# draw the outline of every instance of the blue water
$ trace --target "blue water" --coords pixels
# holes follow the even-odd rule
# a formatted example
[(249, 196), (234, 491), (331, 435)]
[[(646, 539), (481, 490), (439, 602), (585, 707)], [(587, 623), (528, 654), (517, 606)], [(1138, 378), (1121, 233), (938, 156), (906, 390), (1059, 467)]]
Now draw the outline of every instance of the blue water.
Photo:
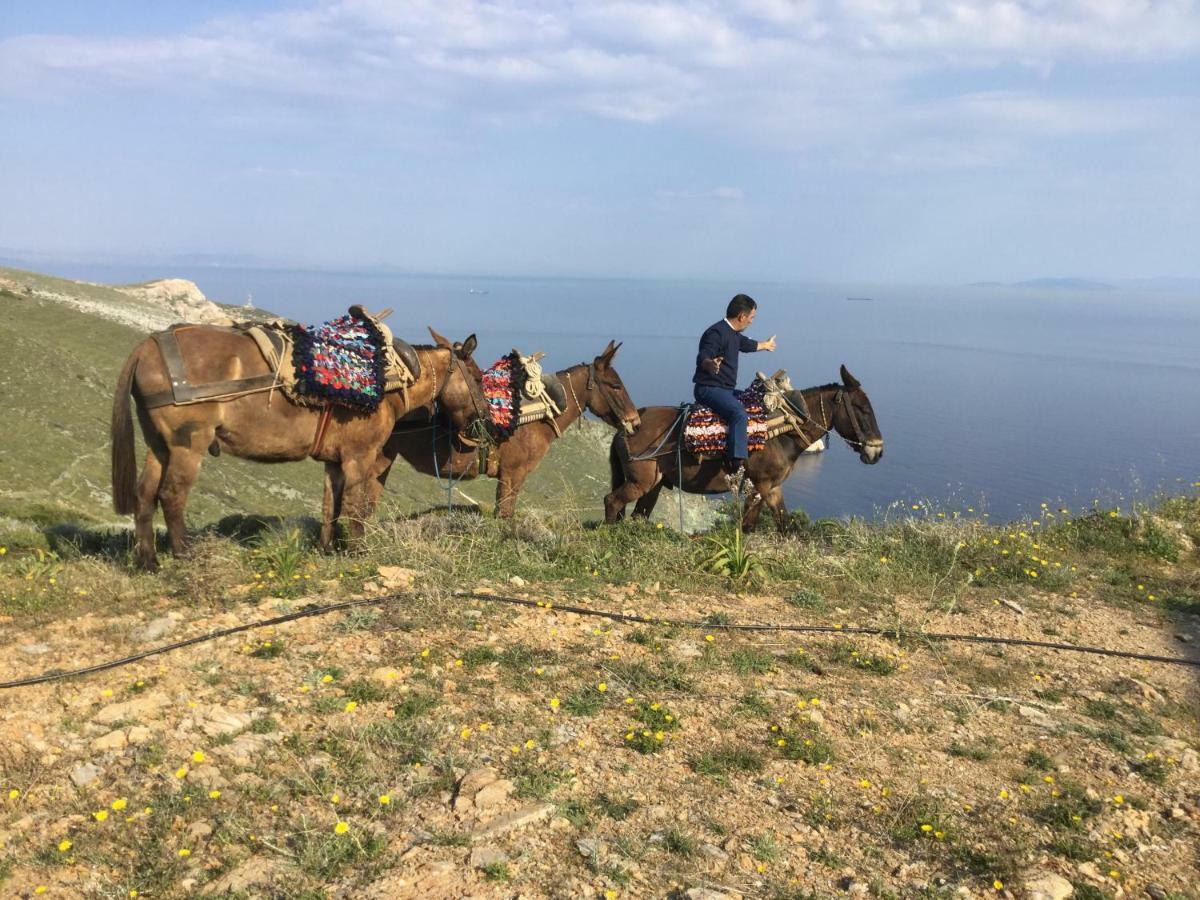
[(256, 305), (301, 321), (322, 321), (340, 315), (350, 303), (397, 310), (388, 321), (396, 334), (415, 342), (427, 341), (426, 324), (455, 339), (477, 332), (481, 365), (512, 349), (547, 351), (547, 367), (562, 368), (599, 353), (610, 338), (625, 342), (615, 362), (637, 404), (672, 404), (688, 398), (698, 336), (721, 316), (729, 296), (743, 291), (757, 298), (761, 310), (749, 336), (760, 339), (778, 334), (779, 351), (741, 357), (741, 382), (747, 383), (756, 369), (786, 368), (797, 387), (836, 381), (841, 362), (863, 383), (873, 402), (885, 441), (884, 459), (868, 468), (836, 438), (828, 452), (802, 461), (786, 489), (787, 502), (815, 516), (878, 516), (927, 502), (947, 511), (972, 509), (997, 521), (1037, 514), (1041, 503), (1079, 509), (1095, 502), (1125, 505), (1159, 491), (1191, 491), (1200, 474), (1200, 295), (1162, 292), (1040, 290), (980, 287), (910, 287), (424, 276), (174, 267), (53, 266), (52, 274), (111, 283), (177, 276), (194, 280), (210, 299), (240, 305), (251, 291)]

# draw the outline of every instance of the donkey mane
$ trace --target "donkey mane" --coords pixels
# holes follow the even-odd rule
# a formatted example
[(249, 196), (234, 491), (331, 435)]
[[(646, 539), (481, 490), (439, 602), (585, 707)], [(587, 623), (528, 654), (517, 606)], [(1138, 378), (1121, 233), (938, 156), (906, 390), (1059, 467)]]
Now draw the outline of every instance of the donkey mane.
[(838, 382), (835, 382), (817, 386), (798, 389), (802, 391), (819, 391), (823, 390), (844, 388), (844, 385)]

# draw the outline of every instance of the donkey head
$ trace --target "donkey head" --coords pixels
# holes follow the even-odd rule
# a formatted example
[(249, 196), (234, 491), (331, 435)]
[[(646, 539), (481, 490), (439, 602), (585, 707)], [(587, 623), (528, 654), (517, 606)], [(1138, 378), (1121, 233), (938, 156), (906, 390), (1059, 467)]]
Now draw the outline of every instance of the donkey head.
[(594, 359), (591, 368), (587, 406), (590, 411), (614, 427), (631, 434), (640, 426), (640, 416), (620, 376), (612, 366), (612, 360), (621, 344), (610, 341), (605, 350)]
[(883, 452), (883, 441), (870, 400), (860, 383), (843, 364), (840, 369), (842, 388), (840, 399), (833, 411), (833, 428), (858, 451), (862, 463), (875, 464), (881, 459)]
[(433, 329), (428, 328), (438, 347), (451, 351), (451, 357), (446, 383), (440, 395), (440, 405), (447, 414), (454, 429), (462, 436), (471, 433), (482, 439), (485, 434), (490, 441), (492, 428), (487, 402), (481, 387), (482, 374), (472, 356), (477, 346), (477, 337), (473, 333), (463, 341), (452, 343)]

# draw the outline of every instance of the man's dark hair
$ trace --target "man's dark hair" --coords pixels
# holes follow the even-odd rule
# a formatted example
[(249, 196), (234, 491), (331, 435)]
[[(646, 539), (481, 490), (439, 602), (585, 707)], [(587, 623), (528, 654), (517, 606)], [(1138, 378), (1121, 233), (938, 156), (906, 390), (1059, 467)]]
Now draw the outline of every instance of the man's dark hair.
[(727, 307), (726, 314), (726, 318), (732, 320), (757, 308), (757, 302), (747, 295), (743, 294), (738, 294), (732, 298)]

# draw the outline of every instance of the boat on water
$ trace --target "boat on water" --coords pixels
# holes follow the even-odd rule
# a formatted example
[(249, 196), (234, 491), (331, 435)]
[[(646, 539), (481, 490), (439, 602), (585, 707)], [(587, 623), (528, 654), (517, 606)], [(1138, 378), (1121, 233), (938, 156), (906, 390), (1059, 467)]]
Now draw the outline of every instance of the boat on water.
[(486, 289), (468, 288), (468, 294), (481, 295), (485, 295), (489, 293)]
[(847, 297), (846, 300), (850, 302), (875, 302), (875, 299), (870, 297)]

